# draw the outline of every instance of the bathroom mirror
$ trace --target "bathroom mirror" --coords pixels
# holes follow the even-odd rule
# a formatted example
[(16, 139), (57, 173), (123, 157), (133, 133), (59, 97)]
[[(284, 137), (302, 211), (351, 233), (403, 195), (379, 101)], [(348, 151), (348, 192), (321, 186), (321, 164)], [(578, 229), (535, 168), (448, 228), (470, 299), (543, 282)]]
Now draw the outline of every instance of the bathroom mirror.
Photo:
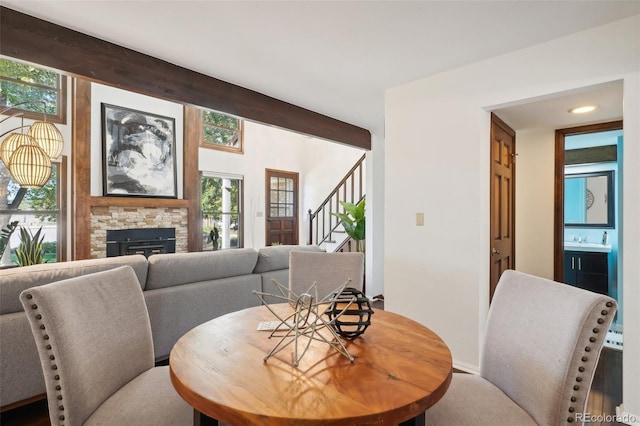
[(602, 171), (604, 172), (565, 174), (565, 206), (564, 211), (566, 227), (589, 227), (614, 228), (614, 212), (613, 171)]

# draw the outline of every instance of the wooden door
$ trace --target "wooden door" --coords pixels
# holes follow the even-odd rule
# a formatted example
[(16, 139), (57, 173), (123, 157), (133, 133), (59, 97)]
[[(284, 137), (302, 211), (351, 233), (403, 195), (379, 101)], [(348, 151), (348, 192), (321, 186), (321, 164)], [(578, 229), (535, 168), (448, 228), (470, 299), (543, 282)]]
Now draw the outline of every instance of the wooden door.
[(278, 170), (266, 169), (266, 247), (275, 244), (290, 245), (294, 245), (298, 244), (298, 173)]
[(493, 297), (499, 278), (504, 270), (515, 268), (515, 180), (515, 132), (493, 113), (491, 119), (491, 156), (490, 223), (490, 301)]

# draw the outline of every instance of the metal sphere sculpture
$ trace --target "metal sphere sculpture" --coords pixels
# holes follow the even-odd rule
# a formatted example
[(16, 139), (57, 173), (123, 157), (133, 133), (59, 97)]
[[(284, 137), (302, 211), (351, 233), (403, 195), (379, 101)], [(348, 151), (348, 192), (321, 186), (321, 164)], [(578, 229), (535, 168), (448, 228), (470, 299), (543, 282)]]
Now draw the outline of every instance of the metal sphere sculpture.
[[(338, 294), (335, 294), (326, 313), (329, 317), (332, 325), (338, 334), (348, 339), (352, 339), (362, 335), (371, 323), (371, 316), (374, 312), (368, 299), (363, 292), (351, 287), (347, 287)], [(345, 302), (351, 299), (353, 302)]]

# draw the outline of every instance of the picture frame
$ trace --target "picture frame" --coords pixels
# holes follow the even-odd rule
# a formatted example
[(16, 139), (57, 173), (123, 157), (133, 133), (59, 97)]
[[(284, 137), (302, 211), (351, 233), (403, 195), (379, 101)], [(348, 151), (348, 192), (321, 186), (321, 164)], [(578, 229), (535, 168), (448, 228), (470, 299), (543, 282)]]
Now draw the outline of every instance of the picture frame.
[(103, 162), (103, 196), (123, 196), (169, 198), (177, 198), (177, 170), (176, 159), (175, 118), (104, 103), (101, 102)]

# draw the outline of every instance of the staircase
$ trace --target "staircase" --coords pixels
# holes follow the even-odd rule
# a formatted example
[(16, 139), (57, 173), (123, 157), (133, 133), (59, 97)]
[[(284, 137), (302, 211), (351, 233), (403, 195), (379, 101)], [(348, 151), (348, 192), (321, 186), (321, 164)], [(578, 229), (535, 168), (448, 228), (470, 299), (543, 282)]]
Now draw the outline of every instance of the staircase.
[(343, 229), (340, 219), (330, 213), (344, 212), (339, 201), (346, 201), (356, 204), (365, 197), (365, 153), (356, 163), (315, 211), (309, 210), (309, 231), (307, 244), (316, 244), (329, 252), (357, 251), (357, 243), (350, 238)]

